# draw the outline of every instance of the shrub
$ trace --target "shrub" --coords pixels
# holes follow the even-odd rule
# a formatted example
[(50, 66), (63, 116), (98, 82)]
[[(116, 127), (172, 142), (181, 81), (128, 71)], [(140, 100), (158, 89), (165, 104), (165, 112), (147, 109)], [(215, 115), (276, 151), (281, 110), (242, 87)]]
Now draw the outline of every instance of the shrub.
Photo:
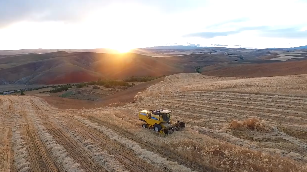
[(98, 85), (103, 86), (107, 88), (112, 88), (122, 86), (128, 87), (132, 86), (128, 83), (124, 81), (112, 80), (100, 80), (98, 81), (97, 81), (95, 85)]
[(88, 85), (95, 85), (97, 83), (94, 81), (90, 81), (92, 82), (88, 82)]
[(55, 93), (59, 92), (66, 91), (70, 88), (72, 88), (72, 86), (70, 85), (61, 85), (63, 86), (59, 86), (55, 88), (54, 89), (49, 91), (51, 93)]
[(21, 95), (25, 95), (24, 91), (22, 89), (21, 91)]
[(147, 76), (135, 77), (137, 76), (133, 76), (129, 78), (124, 80), (126, 82), (147, 82), (158, 78), (160, 77)]
[(199, 66), (195, 68), (195, 70), (197, 73), (201, 73), (201, 66), (200, 68)]
[(81, 84), (77, 84), (76, 87), (78, 88), (82, 88), (88, 85), (85, 83), (79, 83)]
[(59, 96), (65, 98), (70, 96), (73, 92), (72, 91), (68, 91), (68, 92), (63, 93), (65, 94), (63, 94)]

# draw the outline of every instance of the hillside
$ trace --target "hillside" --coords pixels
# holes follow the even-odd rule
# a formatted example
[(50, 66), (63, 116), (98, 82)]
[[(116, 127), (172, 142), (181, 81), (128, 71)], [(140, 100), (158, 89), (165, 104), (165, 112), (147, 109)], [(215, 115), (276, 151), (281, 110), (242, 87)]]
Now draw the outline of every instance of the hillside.
[(106, 78), (109, 79), (122, 79), (134, 76), (159, 76), (172, 74), (182, 72), (185, 70), (178, 66), (178, 59), (155, 58), (143, 55), (135, 54), (131, 53), (122, 55), (86, 52), (71, 53), (63, 52), (54, 52), (56, 53), (38, 54), (32, 54), (20, 55), (5, 57), (0, 59), (0, 84), (55, 84), (70, 83), (83, 82)]
[(102, 79), (124, 79), (133, 76), (160, 76), (178, 73), (188, 73), (195, 72), (198, 68), (204, 75), (223, 76), (252, 77), (270, 76), (307, 73), (306, 69), (307, 61), (307, 53), (304, 51), (297, 51), (293, 52), (281, 51), (256, 50), (234, 49), (224, 49), (213, 50), (209, 49), (189, 51), (183, 50), (178, 51), (172, 50), (163, 51), (159, 50), (149, 50), (144, 54), (129, 53), (125, 54), (113, 54), (89, 52), (69, 52), (61, 51), (42, 54), (38, 54), (0, 55), (0, 85), (7, 84), (58, 84), (84, 82)]

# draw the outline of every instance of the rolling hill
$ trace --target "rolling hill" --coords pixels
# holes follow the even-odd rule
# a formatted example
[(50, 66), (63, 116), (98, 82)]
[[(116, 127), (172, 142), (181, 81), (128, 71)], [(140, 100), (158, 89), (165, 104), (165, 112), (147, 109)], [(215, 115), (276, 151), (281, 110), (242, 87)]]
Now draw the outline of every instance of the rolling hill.
[(134, 76), (159, 76), (172, 74), (185, 71), (182, 67), (178, 66), (180, 60), (168, 58), (155, 58), (143, 55), (135, 54), (131, 53), (127, 54), (110, 54), (87, 52), (68, 53), (66, 52), (53, 52), (55, 53), (39, 54), (30, 54), (4, 57), (0, 59), (0, 84), (49, 84), (72, 83), (96, 80), (100, 78), (115, 79), (122, 79)]
[[(240, 50), (224, 49), (225, 52), (219, 51), (212, 53), (196, 51), (190, 54), (171, 55), (158, 51), (154, 51), (148, 54), (156, 53), (159, 57), (153, 57), (150, 55), (133, 53), (117, 54), (90, 52), (72, 52), (60, 51), (41, 54), (34, 53), (14, 55), (0, 55), (0, 85), (7, 84), (55, 84), (74, 83), (91, 81), (101, 79), (124, 79), (133, 76), (160, 76), (181, 73), (188, 73), (195, 72), (197, 68), (205, 75), (222, 76), (247, 77), (258, 77), (307, 73), (307, 66), (306, 53), (298, 52), (288, 53), (263, 50)], [(298, 56), (302, 59), (291, 59), (284, 62), (277, 60), (280, 54), (284, 56)]]

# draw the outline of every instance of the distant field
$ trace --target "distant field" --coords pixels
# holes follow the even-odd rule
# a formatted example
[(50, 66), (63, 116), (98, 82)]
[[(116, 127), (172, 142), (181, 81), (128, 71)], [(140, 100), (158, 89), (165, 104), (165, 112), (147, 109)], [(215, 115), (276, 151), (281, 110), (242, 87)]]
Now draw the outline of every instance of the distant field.
[(307, 54), (306, 52), (302, 52), (299, 51), (295, 52), (288, 52), (280, 53), (277, 58), (273, 58), (269, 60), (273, 60), (286, 61), (292, 59), (300, 59), (307, 58)]
[(239, 77), (257, 77), (278, 76), (292, 75), (301, 74), (307, 74), (307, 60), (293, 60), (295, 61), (277, 62), (270, 63), (254, 64), (249, 64), (227, 65), (222, 66), (214, 65), (211, 66), (203, 69), (201, 74), (214, 76)]

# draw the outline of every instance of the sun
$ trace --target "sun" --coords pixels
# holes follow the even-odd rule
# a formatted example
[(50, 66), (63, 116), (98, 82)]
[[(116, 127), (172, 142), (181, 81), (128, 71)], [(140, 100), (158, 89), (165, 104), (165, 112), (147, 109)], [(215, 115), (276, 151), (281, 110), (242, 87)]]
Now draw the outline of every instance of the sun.
[(133, 48), (125, 47), (117, 47), (119, 48), (115, 48), (115, 49), (117, 52), (122, 54), (123, 53), (127, 53), (131, 51), (132, 49)]
[(116, 45), (118, 46), (113, 46), (111, 49), (115, 52), (121, 54), (127, 53), (133, 51), (131, 50), (135, 49), (130, 46), (122, 46)]

